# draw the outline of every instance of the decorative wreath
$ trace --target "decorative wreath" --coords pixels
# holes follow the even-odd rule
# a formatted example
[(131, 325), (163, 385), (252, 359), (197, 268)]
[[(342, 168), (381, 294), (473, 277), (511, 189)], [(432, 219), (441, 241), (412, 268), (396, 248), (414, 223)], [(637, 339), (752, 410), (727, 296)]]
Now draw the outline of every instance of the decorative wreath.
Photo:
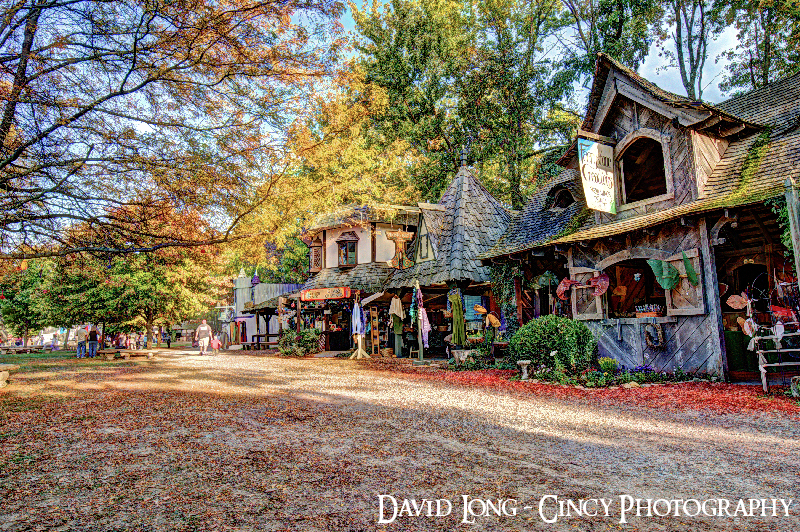
[[(655, 323), (646, 323), (644, 326), (645, 339), (648, 347), (656, 349), (665, 349), (665, 342), (663, 330), (661, 324)], [(652, 328), (652, 332), (648, 329)]]

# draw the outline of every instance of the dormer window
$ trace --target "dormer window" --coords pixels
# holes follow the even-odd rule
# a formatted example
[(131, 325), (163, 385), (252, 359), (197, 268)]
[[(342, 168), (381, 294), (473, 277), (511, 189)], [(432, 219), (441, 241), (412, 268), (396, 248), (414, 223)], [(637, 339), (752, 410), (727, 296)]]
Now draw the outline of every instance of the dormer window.
[(553, 208), (560, 210), (566, 208), (575, 202), (574, 198), (570, 191), (564, 188), (562, 188), (556, 192), (554, 197)]
[(674, 199), (673, 166), (671, 151), (672, 137), (650, 128), (641, 128), (628, 133), (614, 148), (614, 156), (616, 168), (616, 188), (618, 211), (652, 204)]
[(338, 248), (339, 267), (351, 267), (357, 265), (357, 247), (359, 238), (352, 230), (344, 233), (336, 240)]
[(630, 203), (663, 195), (667, 193), (667, 184), (664, 166), (664, 158), (661, 144), (652, 138), (642, 137), (633, 142), (625, 151), (622, 157), (622, 170), (624, 178), (625, 202)]

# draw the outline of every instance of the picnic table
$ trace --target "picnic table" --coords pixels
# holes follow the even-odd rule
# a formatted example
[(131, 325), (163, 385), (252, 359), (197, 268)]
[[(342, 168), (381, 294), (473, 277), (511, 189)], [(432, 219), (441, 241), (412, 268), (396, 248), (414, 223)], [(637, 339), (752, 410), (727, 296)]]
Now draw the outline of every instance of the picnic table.
[(155, 350), (145, 349), (137, 350), (121, 348), (109, 348), (105, 349), (98, 349), (97, 354), (101, 356), (106, 360), (113, 360), (118, 355), (122, 357), (126, 360), (129, 360), (132, 355), (141, 355), (145, 356), (149, 359), (153, 358), (155, 354)]
[(39, 353), (52, 352), (52, 346), (2, 346), (0, 349), (0, 354), (24, 354)]
[[(264, 334), (253, 334), (251, 337), (253, 342), (243, 342), (243, 344), (248, 344), (251, 346), (255, 347), (256, 350), (260, 350), (263, 343), (267, 347), (273, 346), (277, 346), (277, 340), (281, 336), (277, 333), (266, 333)], [(277, 339), (275, 341), (269, 341), (270, 337), (274, 337)]]

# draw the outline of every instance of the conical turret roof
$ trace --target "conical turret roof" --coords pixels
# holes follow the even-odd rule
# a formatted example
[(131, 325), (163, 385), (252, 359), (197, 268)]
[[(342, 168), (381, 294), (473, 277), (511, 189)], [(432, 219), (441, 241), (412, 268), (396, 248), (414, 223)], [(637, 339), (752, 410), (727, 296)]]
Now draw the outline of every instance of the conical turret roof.
[(431, 238), (435, 238), (436, 257), (432, 260), (420, 262), (405, 270), (396, 270), (386, 282), (386, 288), (412, 286), (416, 278), (422, 286), (467, 280), (477, 283), (489, 282), (489, 267), (482, 266), (478, 259), (480, 255), (488, 251), (503, 234), (510, 223), (511, 215), (501, 203), (489, 193), (468, 167), (462, 166), (440, 200), (436, 212), (427, 213), (424, 206), (420, 206), (424, 220), (435, 220), (439, 227), (429, 227)]

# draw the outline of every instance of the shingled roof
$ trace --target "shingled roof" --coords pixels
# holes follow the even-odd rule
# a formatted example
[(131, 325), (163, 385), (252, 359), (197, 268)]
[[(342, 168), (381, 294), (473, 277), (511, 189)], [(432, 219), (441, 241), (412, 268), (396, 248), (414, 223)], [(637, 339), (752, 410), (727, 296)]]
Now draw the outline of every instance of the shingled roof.
[(453, 281), (469, 280), (476, 283), (489, 282), (489, 268), (481, 265), (478, 257), (490, 249), (501, 236), (509, 225), (511, 216), (501, 203), (489, 193), (468, 167), (462, 166), (438, 203), (445, 211), (422, 211), (431, 232), (431, 237), (435, 239), (436, 259), (419, 263), (407, 269), (394, 271), (385, 284), (387, 288), (412, 287), (416, 279), (424, 287)]
[[(586, 217), (582, 220), (579, 212), (574, 212), (571, 217), (556, 217), (543, 206), (544, 197), (557, 186), (558, 182), (549, 183), (532, 197), (522, 214), (512, 225), (495, 247), (482, 257), (486, 259), (556, 243), (572, 243), (616, 235), (664, 223), (684, 216), (726, 208), (755, 204), (783, 193), (785, 180), (789, 177), (800, 179), (800, 73), (721, 103), (716, 107), (702, 104), (704, 109), (712, 109), (731, 117), (739, 117), (743, 122), (760, 124), (765, 130), (732, 141), (708, 178), (704, 189), (705, 197), (661, 211), (595, 226), (595, 217)], [(694, 106), (687, 98), (666, 92), (627, 69), (626, 74), (641, 83), (643, 89), (675, 105)], [(606, 57), (597, 71), (602, 75), (607, 75), (609, 66), (625, 68)], [(578, 172), (572, 170), (570, 174), (560, 174), (566, 178), (573, 175), (575, 189), (580, 189)], [(588, 116), (583, 126), (588, 129), (592, 124)], [(596, 78), (595, 87), (601, 86)], [(746, 165), (749, 156), (750, 164)]]
[(416, 222), (419, 212), (419, 207), (412, 205), (377, 205), (369, 206), (345, 205), (336, 211), (318, 215), (306, 230), (304, 235), (312, 237), (323, 230), (336, 227), (351, 227), (363, 225), (373, 222), (383, 222), (404, 225), (412, 225)]
[[(552, 179), (541, 186), (530, 198), (521, 214), (513, 220), (504, 234), (491, 249), (479, 258), (484, 259), (511, 254), (533, 248), (540, 244), (547, 243), (568, 230), (573, 220), (579, 221), (586, 208), (583, 191), (579, 183), (579, 174), (577, 170), (565, 169)], [(563, 209), (555, 208), (553, 204), (555, 195), (560, 189), (567, 189), (572, 195), (575, 202)]]
[(391, 271), (391, 267), (384, 263), (365, 263), (349, 268), (339, 268), (341, 267), (323, 269), (304, 283), (302, 290), (341, 287), (349, 287), (354, 290), (361, 290), (367, 292), (379, 292)]

